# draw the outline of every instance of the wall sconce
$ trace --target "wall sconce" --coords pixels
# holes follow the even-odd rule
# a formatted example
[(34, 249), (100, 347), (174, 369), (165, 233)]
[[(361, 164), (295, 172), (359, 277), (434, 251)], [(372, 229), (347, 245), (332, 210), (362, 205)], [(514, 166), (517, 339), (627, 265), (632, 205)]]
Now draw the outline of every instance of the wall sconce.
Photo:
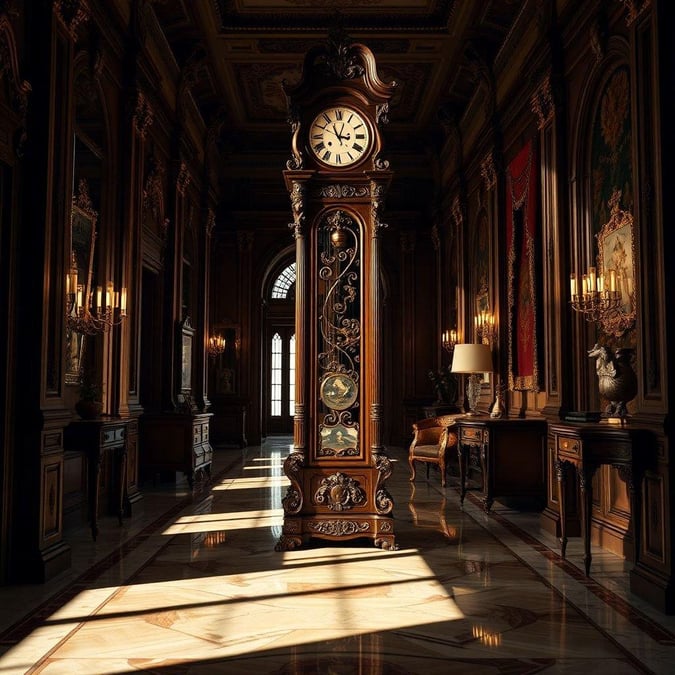
[(609, 270), (609, 276), (607, 280), (604, 274), (597, 275), (595, 266), (589, 266), (587, 273), (582, 275), (580, 284), (576, 273), (570, 274), (571, 307), (577, 312), (581, 313), (587, 321), (600, 322), (608, 315), (619, 310), (621, 304), (620, 277), (613, 268)]
[(226, 341), (223, 336), (219, 334), (216, 334), (209, 337), (207, 349), (209, 357), (214, 360), (221, 354), (225, 351)]
[(73, 256), (73, 260), (70, 271), (66, 275), (66, 323), (68, 328), (75, 332), (88, 335), (93, 335), (109, 330), (112, 326), (119, 325), (127, 315), (127, 289), (123, 286), (119, 292), (115, 290), (113, 282), (109, 281), (104, 290), (102, 286), (97, 286), (95, 292), (91, 285), (91, 277), (85, 285), (78, 283), (78, 270)]
[(458, 334), (456, 329), (451, 329), (450, 331), (446, 330), (442, 332), (442, 339), (441, 343), (443, 348), (449, 353), (451, 353), (458, 341)]
[(496, 337), (496, 328), (494, 315), (486, 310), (482, 310), (474, 317), (474, 322), (477, 335), (482, 344), (492, 345)]

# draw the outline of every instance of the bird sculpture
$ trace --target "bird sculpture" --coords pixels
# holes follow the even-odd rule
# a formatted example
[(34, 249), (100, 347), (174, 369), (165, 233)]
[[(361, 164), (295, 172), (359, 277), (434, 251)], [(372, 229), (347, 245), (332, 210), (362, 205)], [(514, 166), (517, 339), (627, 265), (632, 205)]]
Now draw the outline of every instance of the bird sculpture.
[(614, 354), (605, 346), (596, 343), (593, 348), (588, 351), (588, 356), (596, 359), (596, 371), (598, 378), (599, 394), (609, 402), (605, 410), (606, 416), (624, 419), (627, 415), (627, 403), (637, 395), (637, 378), (631, 364), (631, 349), (621, 348), (615, 350)]

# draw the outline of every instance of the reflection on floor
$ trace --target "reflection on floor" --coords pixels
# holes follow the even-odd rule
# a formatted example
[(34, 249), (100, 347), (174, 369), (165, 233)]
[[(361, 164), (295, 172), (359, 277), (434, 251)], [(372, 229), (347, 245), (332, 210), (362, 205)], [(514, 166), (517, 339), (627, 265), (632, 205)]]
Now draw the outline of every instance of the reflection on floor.
[(539, 533), (537, 514), (514, 512), (497, 502), (488, 517), (470, 492), (462, 511), (452, 481), (442, 490), (436, 473), (410, 486), (404, 451), (390, 448), (396, 471), (387, 485), (396, 502), (395, 519), (398, 550), (386, 553), (365, 540), (337, 545), (319, 541), (293, 552), (274, 552), (282, 518), (280, 505), (287, 483), (281, 468), (290, 439), (270, 439), (261, 447), (217, 451), (211, 486), (192, 496), (187, 491), (149, 490), (137, 512), (120, 528), (114, 517), (101, 518), (98, 542), (92, 541), (86, 526), (69, 535), (75, 563), (72, 572), (46, 585), (0, 589), (0, 673), (212, 673), (376, 675), (472, 673), (672, 673), (675, 654), (675, 618), (661, 615), (627, 593), (627, 565), (614, 555), (594, 548), (592, 578), (582, 574), (581, 543), (571, 539), (566, 562), (558, 557), (555, 539)]

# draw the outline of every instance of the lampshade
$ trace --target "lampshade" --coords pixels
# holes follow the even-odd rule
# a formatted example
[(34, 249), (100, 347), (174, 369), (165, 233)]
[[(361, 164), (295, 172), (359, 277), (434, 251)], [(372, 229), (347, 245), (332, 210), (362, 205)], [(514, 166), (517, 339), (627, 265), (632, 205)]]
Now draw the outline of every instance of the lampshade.
[(451, 372), (458, 373), (469, 373), (492, 372), (493, 367), (492, 362), (492, 356), (490, 346), (486, 344), (456, 344), (454, 351)]

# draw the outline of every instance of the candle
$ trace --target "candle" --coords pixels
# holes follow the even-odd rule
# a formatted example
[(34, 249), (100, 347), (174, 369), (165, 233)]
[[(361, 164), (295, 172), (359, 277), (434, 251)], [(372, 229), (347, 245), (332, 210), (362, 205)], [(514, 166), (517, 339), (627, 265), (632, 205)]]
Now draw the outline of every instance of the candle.
[(77, 306), (81, 308), (83, 303), (83, 289), (81, 285), (78, 285), (77, 290)]
[(96, 293), (96, 308), (97, 312), (99, 311), (101, 307), (102, 297), (102, 288), (101, 286), (97, 286)]
[(573, 297), (577, 295), (577, 277), (576, 273), (571, 273), (570, 276), (570, 286), (571, 296)]
[(589, 293), (595, 292), (596, 288), (596, 267), (590, 266), (588, 271)]
[(127, 291), (126, 287), (122, 287), (121, 291), (120, 304), (120, 312), (122, 315), (126, 315), (127, 297)]
[(600, 274), (597, 279), (597, 288), (598, 292), (602, 293), (604, 290), (604, 274)]
[(582, 281), (583, 294), (585, 295), (588, 294), (589, 290), (589, 285), (588, 274), (583, 274)]
[(610, 286), (609, 290), (612, 292), (616, 291), (616, 272), (613, 268), (609, 270), (610, 276)]

